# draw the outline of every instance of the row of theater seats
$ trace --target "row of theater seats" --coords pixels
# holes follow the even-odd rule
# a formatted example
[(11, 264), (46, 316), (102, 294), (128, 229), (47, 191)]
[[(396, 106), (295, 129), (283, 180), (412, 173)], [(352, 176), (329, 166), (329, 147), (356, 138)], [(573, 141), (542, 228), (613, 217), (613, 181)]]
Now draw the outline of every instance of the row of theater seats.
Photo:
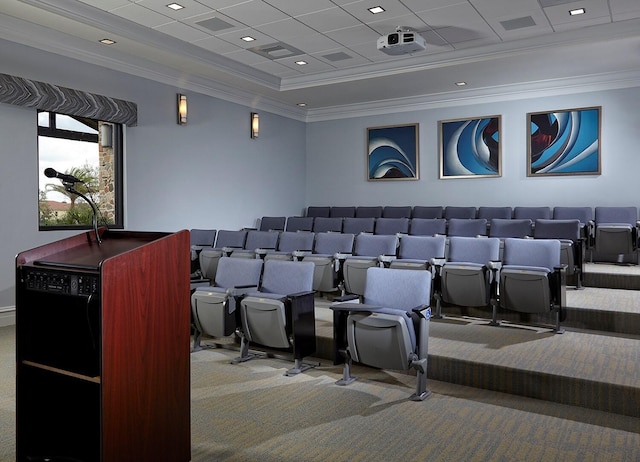
[[(556, 316), (555, 329), (559, 333), (565, 298), (565, 269), (560, 263), (561, 243), (556, 239), (512, 239), (455, 237), (449, 238), (449, 251), (445, 258), (445, 236), (403, 236), (400, 241), (410, 242), (421, 251), (424, 258), (413, 259), (389, 258), (391, 249), (395, 252), (396, 236), (356, 235), (356, 247), (383, 245), (373, 258), (337, 254), (329, 258), (343, 267), (345, 284), (353, 271), (357, 282), (362, 278), (363, 288), (350, 291), (359, 302), (353, 303), (346, 298), (338, 299), (331, 307), (334, 311), (334, 349), (337, 363), (344, 362), (344, 377), (339, 383), (345, 386), (355, 379), (349, 374), (352, 361), (383, 368), (417, 370), (416, 400), (423, 400), (429, 393), (425, 388), (428, 328), (431, 301), (435, 298), (439, 317), (442, 303), (465, 306), (484, 306), (492, 308), (492, 324), (497, 324), (497, 307), (527, 313), (552, 313)], [(192, 310), (195, 328), (194, 347), (198, 346), (201, 333), (216, 337), (235, 335), (241, 337), (241, 355), (234, 362), (250, 360), (249, 344), (290, 351), (297, 363), (286, 375), (297, 374), (307, 367), (301, 360), (315, 351), (315, 326), (313, 292), (315, 262), (301, 255), (290, 260), (256, 258), (235, 258), (233, 253), (218, 258), (216, 274), (210, 285), (197, 287), (192, 296)], [(316, 238), (346, 236), (341, 234), (323, 233)]]
[[(521, 237), (533, 235), (536, 220), (577, 220), (580, 224), (580, 235), (592, 260), (613, 261), (618, 261), (620, 256), (633, 255), (638, 247), (639, 224), (637, 207), (554, 207), (478, 207), (377, 207), (308, 207), (306, 216), (279, 217), (267, 216), (261, 218), (258, 230), (330, 232), (390, 234), (399, 233), (422, 235), (444, 234), (450, 236), (462, 236), (485, 235), (499, 237)], [(637, 262), (637, 258), (632, 257), (632, 262)], [(566, 236), (551, 236), (561, 238)]]

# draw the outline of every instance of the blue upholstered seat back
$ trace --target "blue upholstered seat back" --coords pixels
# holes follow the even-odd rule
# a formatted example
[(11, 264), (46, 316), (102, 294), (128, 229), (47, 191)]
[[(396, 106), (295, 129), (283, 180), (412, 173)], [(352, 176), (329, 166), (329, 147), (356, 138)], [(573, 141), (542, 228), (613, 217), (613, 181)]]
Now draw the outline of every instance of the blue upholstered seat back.
[(260, 231), (252, 230), (247, 233), (247, 236), (244, 248), (248, 250), (254, 250), (259, 248), (270, 249), (276, 249), (279, 236), (279, 233), (275, 231)]
[(563, 220), (578, 219), (581, 224), (586, 224), (593, 220), (593, 209), (590, 207), (560, 207), (554, 207), (553, 212), (553, 219), (559, 220)]
[(518, 219), (528, 218), (534, 221), (537, 219), (551, 219), (551, 208), (544, 206), (539, 207), (527, 206), (520, 206), (514, 208), (514, 213), (513, 218)]
[(247, 234), (247, 230), (220, 230), (217, 234), (217, 238), (215, 248), (231, 247), (238, 248), (243, 248), (244, 246)]
[(387, 235), (400, 233), (405, 234), (409, 232), (409, 219), (405, 217), (400, 217), (398, 218), (377, 218), (375, 226), (375, 234), (385, 234)]
[(429, 272), (421, 270), (407, 270), (372, 267), (367, 269), (364, 297), (364, 303), (384, 307), (408, 311), (422, 305), (428, 306), (430, 302), (431, 290), (431, 277)]
[(257, 287), (259, 285), (263, 262), (259, 259), (244, 259), (225, 257), (221, 257), (219, 261), (214, 284), (217, 287), (228, 288), (248, 285)]
[(528, 266), (546, 268), (551, 272), (556, 267), (560, 265), (561, 251), (561, 244), (559, 240), (551, 239), (510, 239), (505, 239), (503, 259), (504, 265)]
[(190, 244), (197, 246), (204, 246), (213, 247), (216, 235), (216, 230), (210, 229), (190, 229)]
[(445, 219), (441, 218), (412, 218), (410, 226), (410, 234), (415, 235), (421, 235), (432, 236), (436, 234), (446, 234), (446, 229), (447, 223)]
[(471, 237), (486, 234), (487, 226), (487, 219), (474, 219), (452, 218), (448, 220), (448, 224), (447, 235), (452, 236), (464, 236)]
[(484, 218), (488, 220), (497, 218), (502, 219), (511, 219), (513, 214), (513, 209), (508, 206), (503, 207), (487, 206), (482, 206), (478, 208), (477, 218)]
[(293, 232), (285, 231), (280, 233), (280, 236), (278, 244), (278, 250), (281, 252), (306, 251), (311, 251), (313, 248), (314, 239), (315, 235), (310, 232)]
[(432, 258), (442, 258), (445, 256), (446, 238), (443, 236), (414, 236), (410, 235), (401, 237), (398, 252), (398, 257), (401, 259), (410, 259), (429, 260)]
[(324, 232), (342, 232), (342, 226), (343, 219), (340, 217), (316, 217), (314, 220), (313, 231), (317, 233)]
[(279, 260), (267, 260), (264, 265), (262, 284), (260, 290), (262, 292), (286, 295), (302, 292), (312, 291), (314, 269), (315, 265), (310, 262), (299, 262)]
[(315, 242), (314, 253), (321, 254), (332, 255), (336, 253), (350, 253), (353, 251), (354, 235), (347, 233), (317, 233)]
[(605, 223), (608, 224), (628, 224), (634, 227), (638, 219), (638, 212), (637, 207), (595, 207), (595, 219), (596, 225)]
[(527, 218), (528, 219), (492, 219), (490, 222), (490, 231), (489, 235), (492, 237), (505, 238), (509, 237), (518, 238), (523, 238), (532, 234), (532, 220)]
[(355, 239), (355, 248), (354, 255), (375, 257), (381, 255), (395, 255), (397, 246), (397, 237), (394, 235), (379, 235), (359, 234)]
[(312, 231), (314, 222), (314, 217), (308, 217), (292, 216), (287, 218), (286, 226), (285, 231), (295, 232), (296, 231)]
[(488, 262), (494, 260), (498, 260), (500, 256), (500, 239), (496, 238), (451, 237), (449, 241), (449, 250), (447, 260), (454, 262), (466, 262), (484, 265)]
[(535, 221), (534, 237), (540, 239), (563, 239), (578, 240), (580, 237), (580, 222), (578, 219), (568, 220), (555, 219), (551, 220), (544, 220), (540, 219)]

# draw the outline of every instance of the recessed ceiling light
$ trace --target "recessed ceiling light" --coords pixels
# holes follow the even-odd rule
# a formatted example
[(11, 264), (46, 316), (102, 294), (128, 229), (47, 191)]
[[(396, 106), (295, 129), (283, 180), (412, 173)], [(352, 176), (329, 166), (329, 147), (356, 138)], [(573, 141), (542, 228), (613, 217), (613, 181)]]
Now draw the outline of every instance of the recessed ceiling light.
[(385, 11), (385, 9), (380, 6), (376, 6), (374, 7), (368, 8), (368, 12), (369, 10), (372, 14), (376, 14), (381, 13)]
[(308, 105), (305, 103), (297, 103), (297, 106), (300, 107), (305, 107)]
[(245, 36), (240, 39), (247, 42), (251, 42), (256, 40), (256, 39), (250, 36)]
[(579, 9), (574, 9), (569, 11), (569, 14), (572, 16), (584, 14), (586, 12), (584, 8), (577, 8)]
[(298, 60), (300, 61), (295, 61), (296, 64), (302, 66), (307, 64), (309, 63), (303, 60)]
[(100, 43), (107, 45), (111, 45), (116, 43), (115, 41), (111, 39), (106, 38), (104, 39), (99, 40)]
[(177, 3), (172, 3), (167, 5), (165, 5), (169, 8), (173, 10), (180, 10), (184, 8), (186, 8), (185, 7)]
[(467, 84), (467, 83), (463, 81), (458, 81), (460, 82), (455, 82), (455, 85), (460, 87), (468, 85)]

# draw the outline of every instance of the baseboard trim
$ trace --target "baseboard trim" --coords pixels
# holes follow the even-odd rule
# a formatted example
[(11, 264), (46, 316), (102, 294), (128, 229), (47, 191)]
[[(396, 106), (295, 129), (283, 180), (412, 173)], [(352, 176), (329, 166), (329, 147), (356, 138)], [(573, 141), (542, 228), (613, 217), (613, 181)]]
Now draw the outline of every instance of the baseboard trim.
[(7, 307), (0, 307), (0, 327), (8, 326), (11, 325), (15, 325), (16, 321), (15, 312), (15, 306), (9, 306)]

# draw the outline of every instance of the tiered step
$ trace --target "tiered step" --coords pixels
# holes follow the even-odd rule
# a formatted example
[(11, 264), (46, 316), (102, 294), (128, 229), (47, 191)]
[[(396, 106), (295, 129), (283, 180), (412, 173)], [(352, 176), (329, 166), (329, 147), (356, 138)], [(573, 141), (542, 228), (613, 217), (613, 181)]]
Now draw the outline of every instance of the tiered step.
[[(530, 321), (551, 324), (551, 319), (521, 319), (519, 314), (500, 311), (501, 327), (488, 326), (491, 313), (448, 307), (444, 309), (445, 319), (431, 321), (430, 328), (428, 377), (435, 380), (486, 389), (631, 416), (640, 416), (640, 291), (600, 287), (610, 281), (616, 287), (640, 287), (640, 268), (611, 265), (593, 264), (587, 266), (584, 289), (580, 290), (571, 287), (567, 289), (567, 320), (562, 323), (567, 329), (564, 334), (555, 334), (550, 328), (531, 326)], [(333, 361), (332, 315), (327, 298), (318, 298), (316, 303), (317, 337), (317, 357)]]

